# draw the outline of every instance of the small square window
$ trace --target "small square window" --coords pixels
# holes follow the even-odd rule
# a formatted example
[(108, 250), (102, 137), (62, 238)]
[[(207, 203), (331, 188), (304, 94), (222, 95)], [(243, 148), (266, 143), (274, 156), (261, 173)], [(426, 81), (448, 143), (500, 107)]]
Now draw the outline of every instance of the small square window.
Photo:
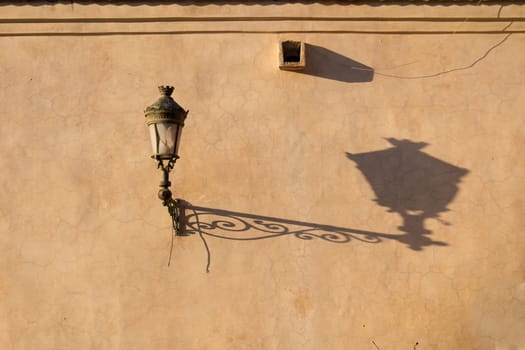
[(303, 70), (305, 67), (305, 46), (304, 42), (298, 41), (284, 40), (286, 41), (280, 41), (279, 46), (279, 68), (283, 70)]

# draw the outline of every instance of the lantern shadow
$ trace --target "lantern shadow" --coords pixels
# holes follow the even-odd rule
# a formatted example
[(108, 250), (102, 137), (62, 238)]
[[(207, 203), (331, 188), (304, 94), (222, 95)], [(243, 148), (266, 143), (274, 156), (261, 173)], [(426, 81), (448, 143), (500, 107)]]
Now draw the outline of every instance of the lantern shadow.
[(420, 150), (429, 144), (422, 142), (413, 142), (409, 140), (398, 140), (394, 138), (386, 138), (394, 147), (382, 150), (356, 154), (346, 153), (348, 159), (353, 160), (372, 188), (376, 197), (374, 200), (381, 206), (387, 207), (389, 212), (394, 212), (399, 214), (403, 220), (403, 225), (398, 228), (405, 233), (404, 237), (412, 250), (421, 250), (428, 242), (428, 237), (432, 232), (424, 227), (424, 221), (429, 218), (434, 218), (446, 225), (451, 224), (440, 219), (440, 213), (448, 211), (447, 205), (452, 202), (458, 191), (461, 178), (468, 174), (469, 170), (454, 166), (427, 154)]

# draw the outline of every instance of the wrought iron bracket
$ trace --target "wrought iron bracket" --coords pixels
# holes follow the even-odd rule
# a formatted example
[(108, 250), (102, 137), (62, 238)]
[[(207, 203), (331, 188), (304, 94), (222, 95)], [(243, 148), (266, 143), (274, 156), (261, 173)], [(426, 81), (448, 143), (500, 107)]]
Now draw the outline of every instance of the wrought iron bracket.
[(160, 189), (158, 193), (158, 196), (162, 203), (167, 208), (172, 220), (172, 225), (174, 232), (176, 236), (186, 236), (185, 231), (184, 219), (185, 217), (183, 201), (179, 199), (172, 199), (172, 193), (170, 189), (171, 183), (169, 179), (169, 174), (173, 166), (171, 161), (164, 165), (162, 160), (158, 160), (159, 162), (159, 168), (161, 168), (163, 172), (163, 178), (159, 185)]

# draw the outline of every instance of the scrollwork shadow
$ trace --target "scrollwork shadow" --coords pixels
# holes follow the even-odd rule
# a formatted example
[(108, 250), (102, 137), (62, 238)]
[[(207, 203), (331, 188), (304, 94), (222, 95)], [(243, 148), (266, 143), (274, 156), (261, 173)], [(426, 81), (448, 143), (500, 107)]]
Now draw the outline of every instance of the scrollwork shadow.
[[(420, 250), (414, 249), (413, 237), (406, 234), (394, 234), (377, 232), (312, 223), (273, 217), (263, 216), (220, 209), (196, 206), (186, 203), (184, 219), (186, 234), (199, 233), (206, 236), (235, 241), (254, 241), (288, 236), (292, 236), (302, 240), (320, 240), (332, 243), (349, 243), (355, 240), (363, 243), (376, 244), (388, 240), (394, 240), (406, 245), (409, 249)], [(428, 237), (422, 237), (417, 246), (421, 247), (430, 245), (447, 246), (446, 242), (433, 240)]]

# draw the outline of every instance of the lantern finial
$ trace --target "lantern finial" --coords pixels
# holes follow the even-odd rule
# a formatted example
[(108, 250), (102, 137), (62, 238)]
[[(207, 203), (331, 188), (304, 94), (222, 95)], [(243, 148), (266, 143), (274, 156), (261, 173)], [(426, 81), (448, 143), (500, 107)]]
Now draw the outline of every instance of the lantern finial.
[(158, 88), (161, 94), (162, 95), (167, 96), (171, 96), (172, 92), (173, 92), (174, 88), (173, 86), (159, 86)]

